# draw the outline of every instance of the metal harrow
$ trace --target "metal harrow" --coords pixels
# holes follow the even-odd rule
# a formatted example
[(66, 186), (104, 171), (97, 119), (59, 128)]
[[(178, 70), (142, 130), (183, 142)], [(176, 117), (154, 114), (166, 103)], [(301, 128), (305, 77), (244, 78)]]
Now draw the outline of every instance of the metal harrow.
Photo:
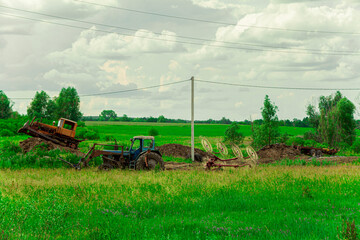
[[(218, 152), (214, 152), (211, 144), (209, 140), (205, 137), (201, 136), (200, 139), (203, 147), (207, 152), (212, 154), (212, 157), (209, 158), (205, 166), (207, 170), (211, 170), (213, 168), (219, 169), (223, 167), (233, 167), (235, 168), (248, 166), (252, 168), (256, 167), (258, 158), (256, 151), (250, 146), (246, 147), (246, 151), (249, 157), (244, 158), (241, 148), (235, 144), (232, 144), (232, 151), (236, 157), (228, 159), (222, 159), (213, 154), (220, 154), (226, 158), (229, 153), (227, 148), (224, 143), (223, 143), (218, 140), (216, 144)], [(222, 162), (228, 162), (238, 160), (245, 161), (245, 164), (228, 164), (216, 163), (217, 161)]]

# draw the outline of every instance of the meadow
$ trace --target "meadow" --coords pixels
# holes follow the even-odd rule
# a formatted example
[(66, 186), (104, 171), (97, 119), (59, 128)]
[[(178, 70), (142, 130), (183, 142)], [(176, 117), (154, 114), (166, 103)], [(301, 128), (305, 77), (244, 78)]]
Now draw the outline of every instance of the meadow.
[[(98, 171), (96, 167), (77, 171), (69, 169), (56, 159), (60, 153), (58, 150), (45, 152), (40, 149), (32, 153), (23, 154), (18, 151), (16, 144), (28, 136), (0, 137), (1, 150), (0, 155), (1, 164), (10, 164), (10, 167), (1, 165), (0, 176), (0, 239), (354, 239), (360, 228), (360, 160), (350, 164), (331, 164), (319, 165), (316, 161), (308, 162), (284, 160), (270, 165), (261, 165), (254, 169), (245, 168), (216, 171), (193, 170), (187, 171), (161, 171), (143, 172), (126, 170)], [(152, 124), (142, 123), (126, 124), (122, 123), (86, 122), (87, 126), (100, 132), (101, 140), (84, 141), (79, 147), (84, 151), (94, 142), (112, 142), (113, 137), (122, 144), (128, 144), (131, 137), (138, 135), (147, 135), (150, 128), (156, 128), (160, 134), (156, 138), (156, 144), (177, 143), (190, 145), (190, 124)], [(195, 126), (196, 147), (201, 147), (198, 135), (206, 136), (213, 142), (223, 136), (227, 125), (200, 125)], [(280, 127), (281, 131), (293, 136), (298, 136), (312, 129), (287, 127)], [(241, 126), (243, 134), (249, 139), (252, 126)], [(174, 158), (168, 157), (164, 160), (174, 161)], [(66, 155), (74, 160), (74, 156)]]
[[(159, 134), (156, 138), (156, 145), (161, 145), (169, 143), (176, 143), (190, 146), (191, 142), (190, 134), (191, 134), (191, 124), (167, 123), (134, 123), (112, 122), (92, 122), (90, 121), (85, 124), (91, 129), (95, 129), (101, 133), (101, 139), (107, 139), (114, 138), (119, 142), (125, 145), (129, 144), (129, 139), (137, 135), (148, 135), (149, 130), (153, 128), (157, 130)], [(202, 149), (199, 136), (204, 136), (210, 139), (214, 143), (218, 140), (223, 138), (225, 132), (229, 125), (219, 124), (195, 124), (195, 147)], [(311, 130), (311, 128), (289, 127), (280, 127), (280, 132), (289, 134), (289, 136), (301, 136), (306, 132)], [(252, 134), (251, 125), (240, 125), (240, 131), (246, 138), (248, 141)]]
[(262, 167), (255, 169), (229, 169), (218, 172), (192, 171), (143, 172), (114, 170), (109, 172), (99, 172), (94, 169), (89, 169), (79, 172), (67, 169), (47, 170), (42, 169), (14, 171), (0, 171), (1, 200), (0, 235), (2, 239), (337, 239), (346, 236), (342, 231), (342, 224), (355, 222), (355, 227), (359, 229), (360, 207), (359, 197), (360, 189), (360, 178), (359, 167), (351, 166), (321, 167)]

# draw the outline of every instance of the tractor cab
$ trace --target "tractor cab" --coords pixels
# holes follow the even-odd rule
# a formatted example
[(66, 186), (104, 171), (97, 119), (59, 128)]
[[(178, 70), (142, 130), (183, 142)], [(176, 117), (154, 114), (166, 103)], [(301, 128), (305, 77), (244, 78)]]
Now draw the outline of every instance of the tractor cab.
[(155, 141), (153, 136), (135, 136), (134, 138), (130, 139), (131, 143), (131, 146), (129, 151), (131, 156), (133, 156), (134, 159), (136, 159), (139, 154), (145, 151), (150, 150), (154, 150), (155, 148)]
[(77, 123), (73, 121), (64, 118), (60, 118), (58, 122), (58, 123), (56, 131), (57, 134), (67, 136), (72, 138), (76, 137), (75, 136), (77, 125)]

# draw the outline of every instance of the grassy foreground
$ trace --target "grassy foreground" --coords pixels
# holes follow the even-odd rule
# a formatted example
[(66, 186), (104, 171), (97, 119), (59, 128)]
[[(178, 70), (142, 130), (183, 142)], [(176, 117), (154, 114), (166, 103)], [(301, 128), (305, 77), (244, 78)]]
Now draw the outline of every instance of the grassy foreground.
[(229, 239), (336, 239), (340, 231), (343, 219), (354, 220), (358, 229), (360, 220), (360, 170), (358, 166), (304, 167), (278, 167), (259, 167), (255, 170), (247, 169), (229, 169), (218, 172), (193, 171), (185, 172), (181, 171), (153, 172), (121, 171), (99, 172), (94, 169), (83, 170), (79, 172), (66, 169), (28, 169), (16, 171), (4, 170), (0, 172), (0, 239), (7, 239)]

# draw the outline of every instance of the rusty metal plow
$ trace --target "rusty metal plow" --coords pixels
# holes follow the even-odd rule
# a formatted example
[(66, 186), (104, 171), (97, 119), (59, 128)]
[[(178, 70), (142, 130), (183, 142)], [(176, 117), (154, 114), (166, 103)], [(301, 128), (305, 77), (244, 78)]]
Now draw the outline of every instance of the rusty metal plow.
[[(246, 147), (246, 151), (248, 155), (248, 157), (244, 158), (242, 151), (237, 145), (233, 144), (232, 145), (232, 150), (234, 154), (237, 157), (228, 159), (222, 159), (213, 154), (218, 153), (225, 157), (228, 155), (228, 150), (224, 143), (218, 141), (216, 145), (219, 151), (220, 152), (215, 152), (211, 151), (213, 150), (210, 142), (207, 138), (203, 137), (200, 137), (203, 147), (208, 153), (212, 153), (213, 155), (207, 161), (205, 166), (207, 170), (212, 170), (212, 168), (221, 169), (219, 168), (226, 167), (231, 167), (235, 168), (248, 166), (251, 168), (255, 168), (257, 164), (258, 156), (255, 150), (251, 147), (250, 146)], [(233, 161), (236, 160), (245, 161), (245, 163), (241, 164), (226, 164), (216, 163), (217, 161), (222, 162), (228, 162)]]

